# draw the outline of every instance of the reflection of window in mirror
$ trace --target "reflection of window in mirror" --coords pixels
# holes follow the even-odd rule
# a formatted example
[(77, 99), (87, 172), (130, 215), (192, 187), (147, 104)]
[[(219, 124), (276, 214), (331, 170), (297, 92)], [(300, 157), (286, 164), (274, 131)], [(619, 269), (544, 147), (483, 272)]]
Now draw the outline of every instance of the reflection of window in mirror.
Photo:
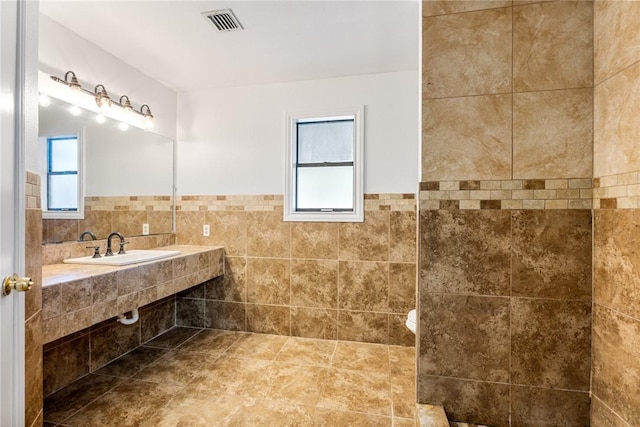
[(72, 219), (84, 219), (84, 199), (82, 181), (82, 140), (81, 135), (53, 135), (41, 138), (41, 143), (46, 145), (44, 152), (46, 156), (46, 176), (43, 183), (43, 218)]

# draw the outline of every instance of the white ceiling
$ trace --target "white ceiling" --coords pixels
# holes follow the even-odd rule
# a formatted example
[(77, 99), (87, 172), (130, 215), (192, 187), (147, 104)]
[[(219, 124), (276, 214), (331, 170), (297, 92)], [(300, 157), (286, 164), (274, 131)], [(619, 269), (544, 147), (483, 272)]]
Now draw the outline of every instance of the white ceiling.
[[(112, 54), (176, 91), (181, 91), (337, 77), (344, 76), (418, 69), (418, 46), (419, 4), (417, 0), (377, 0), (371, 1), (351, 0), (287, 1), (273, 0), (251, 1), (235, 0), (217, 1), (76, 1), (67, 2), (40, 0), (41, 12)], [(237, 32), (219, 32), (201, 16), (201, 12), (231, 8), (245, 29)]]

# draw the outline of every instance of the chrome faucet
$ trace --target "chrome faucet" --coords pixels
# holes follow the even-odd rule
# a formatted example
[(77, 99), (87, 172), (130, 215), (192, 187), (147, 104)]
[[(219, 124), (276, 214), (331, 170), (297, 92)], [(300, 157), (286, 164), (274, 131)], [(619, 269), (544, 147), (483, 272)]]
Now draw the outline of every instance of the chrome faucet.
[(129, 242), (126, 242), (124, 237), (121, 233), (117, 232), (113, 232), (108, 236), (107, 243), (107, 249), (105, 255), (106, 256), (112, 256), (114, 255), (112, 251), (112, 245), (111, 241), (114, 236), (119, 238), (120, 240), (120, 249), (118, 253), (119, 254), (125, 254), (124, 245)]
[(89, 236), (91, 239), (92, 240), (96, 240), (96, 235), (90, 231), (85, 231), (79, 236), (79, 240), (77, 241), (81, 242), (85, 240), (85, 237)]

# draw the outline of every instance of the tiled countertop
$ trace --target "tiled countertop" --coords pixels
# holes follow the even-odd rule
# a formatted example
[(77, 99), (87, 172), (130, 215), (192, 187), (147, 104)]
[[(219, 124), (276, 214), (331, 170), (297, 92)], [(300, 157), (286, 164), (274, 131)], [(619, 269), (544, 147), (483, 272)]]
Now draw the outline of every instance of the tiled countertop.
[(122, 266), (67, 264), (55, 264), (43, 266), (43, 330), (44, 343), (50, 342), (118, 315), (143, 306), (224, 274), (223, 247), (173, 245), (157, 249), (181, 251), (179, 255), (155, 261)]

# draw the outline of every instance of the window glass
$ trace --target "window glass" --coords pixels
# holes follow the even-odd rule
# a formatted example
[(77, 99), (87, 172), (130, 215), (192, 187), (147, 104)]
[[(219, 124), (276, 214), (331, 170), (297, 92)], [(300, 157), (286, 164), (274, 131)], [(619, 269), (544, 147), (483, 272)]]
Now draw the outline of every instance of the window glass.
[(78, 203), (77, 195), (78, 179), (77, 175), (51, 175), (49, 181), (49, 210), (78, 210), (77, 201)]
[(77, 138), (66, 138), (62, 139), (52, 138), (50, 141), (50, 172), (58, 172), (73, 171), (77, 172), (78, 168), (78, 143)]
[(74, 136), (68, 137), (52, 137), (47, 139), (48, 150), (47, 193), (47, 211), (78, 211), (79, 187), (78, 176), (79, 154), (79, 149), (78, 138)]
[(353, 191), (353, 166), (340, 166), (336, 167), (315, 167), (299, 168), (297, 180), (298, 186), (298, 192), (297, 207), (299, 210), (310, 209), (344, 209), (351, 210), (354, 208)]
[(298, 147), (298, 163), (337, 162), (353, 161), (354, 137), (354, 120), (339, 120), (337, 121), (313, 122), (299, 122), (297, 126)]

